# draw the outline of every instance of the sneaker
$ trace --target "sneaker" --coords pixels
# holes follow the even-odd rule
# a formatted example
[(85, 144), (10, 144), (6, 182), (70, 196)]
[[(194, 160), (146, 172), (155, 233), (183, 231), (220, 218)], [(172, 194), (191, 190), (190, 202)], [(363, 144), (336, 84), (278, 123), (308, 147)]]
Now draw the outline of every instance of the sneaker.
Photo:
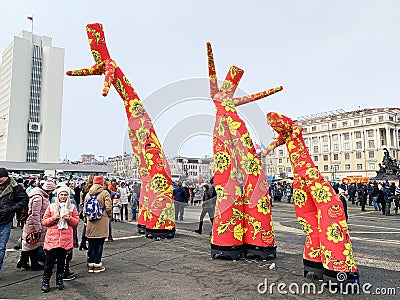
[(113, 240), (112, 236), (109, 236), (108, 238), (108, 242), (113, 242)]
[(63, 280), (66, 281), (72, 280), (76, 278), (74, 274), (74, 272), (70, 272), (70, 273), (64, 275), (64, 276)]
[(94, 267), (93, 272), (95, 273), (99, 273), (105, 271), (105, 267), (101, 264), (103, 263), (98, 263), (100, 264), (94, 264)]
[(94, 271), (94, 263), (88, 263), (88, 271), (89, 273), (93, 273)]

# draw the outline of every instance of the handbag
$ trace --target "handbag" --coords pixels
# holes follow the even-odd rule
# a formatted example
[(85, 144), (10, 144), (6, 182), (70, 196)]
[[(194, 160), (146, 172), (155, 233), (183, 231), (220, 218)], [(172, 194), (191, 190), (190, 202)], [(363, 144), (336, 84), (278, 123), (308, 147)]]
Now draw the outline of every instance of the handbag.
[(35, 244), (39, 242), (41, 236), (41, 232), (39, 232), (35, 230), (34, 230), (27, 234), (26, 239), (25, 239), (27, 244)]

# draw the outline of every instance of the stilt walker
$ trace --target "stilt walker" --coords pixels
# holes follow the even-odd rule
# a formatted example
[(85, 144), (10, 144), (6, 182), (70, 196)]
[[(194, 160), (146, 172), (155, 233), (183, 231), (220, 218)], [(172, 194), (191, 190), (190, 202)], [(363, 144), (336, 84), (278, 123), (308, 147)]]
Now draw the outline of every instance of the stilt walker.
[(304, 272), (305, 277), (308, 272), (312, 272), (320, 279), (340, 283), (359, 283), (359, 276), (342, 203), (327, 180), (316, 167), (309, 154), (302, 135), (302, 128), (287, 117), (277, 113), (272, 112), (267, 114), (267, 120), (270, 125), (279, 135), (267, 148), (268, 153), (278, 146), (286, 144), (294, 171), (294, 191), (293, 195), (297, 218), (305, 233), (306, 239), (303, 256)]
[(128, 131), (133, 150), (136, 160), (140, 178), (142, 183), (139, 206), (138, 229), (140, 233), (146, 233), (146, 236), (155, 238), (162, 237), (174, 237), (175, 231), (174, 208), (174, 203), (172, 197), (172, 183), (169, 165), (164, 154), (150, 118), (136, 92), (120, 68), (112, 58), (111, 60), (107, 47), (104, 32), (102, 24), (97, 23), (87, 25), (86, 28), (89, 44), (96, 64), (90, 68), (71, 71), (66, 72), (71, 76), (105, 75), (103, 90), (102, 95), (106, 97), (112, 84), (113, 84), (123, 101), (128, 121)]
[[(232, 98), (244, 71), (232, 65), (220, 90), (218, 86), (211, 44), (207, 43), (210, 86), (210, 94), (216, 109), (216, 120), (214, 128), (213, 145), (215, 170), (214, 179), (214, 184), (217, 194), (217, 198), (211, 243), (211, 257), (223, 256), (235, 259), (244, 254), (257, 255), (264, 259), (271, 255), (276, 256), (276, 248), (271, 213), (271, 206), (266, 179), (249, 133), (243, 120), (239, 117), (235, 106), (240, 105), (266, 97), (283, 89), (280, 87), (242, 98)], [(243, 182), (243, 190), (241, 187), (238, 176), (240, 171)]]

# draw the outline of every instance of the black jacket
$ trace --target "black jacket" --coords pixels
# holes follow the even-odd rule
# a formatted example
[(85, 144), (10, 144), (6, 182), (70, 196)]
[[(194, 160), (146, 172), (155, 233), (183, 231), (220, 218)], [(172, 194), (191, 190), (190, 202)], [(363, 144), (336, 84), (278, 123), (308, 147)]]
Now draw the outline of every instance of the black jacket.
[(8, 224), (8, 223), (12, 222), (14, 216), (17, 211), (19, 211), (28, 204), (29, 198), (23, 187), (16, 182), (13, 178), (9, 177), (9, 179), (4, 183), (5, 189), (0, 194), (0, 225)]

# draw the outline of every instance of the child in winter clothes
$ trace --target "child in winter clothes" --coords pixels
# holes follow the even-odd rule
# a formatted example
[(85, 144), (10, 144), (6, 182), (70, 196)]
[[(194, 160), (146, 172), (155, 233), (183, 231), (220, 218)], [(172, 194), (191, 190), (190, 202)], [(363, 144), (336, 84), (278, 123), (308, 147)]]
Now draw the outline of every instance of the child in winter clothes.
[(49, 292), (50, 288), (49, 284), (55, 262), (57, 259), (56, 284), (57, 290), (64, 290), (64, 285), (63, 280), (67, 251), (73, 248), (73, 228), (77, 226), (79, 222), (79, 218), (77, 210), (74, 204), (69, 201), (70, 197), (70, 189), (67, 187), (60, 187), (58, 190), (57, 196), (54, 202), (48, 206), (42, 220), (42, 225), (48, 227), (44, 243), (44, 248), (46, 255), (46, 259), (43, 276), (42, 285), (42, 292)]
[(113, 211), (113, 218), (115, 222), (120, 222), (121, 220), (120, 216), (121, 214), (121, 204), (120, 197), (119, 193), (116, 193), (113, 197), (112, 201)]

